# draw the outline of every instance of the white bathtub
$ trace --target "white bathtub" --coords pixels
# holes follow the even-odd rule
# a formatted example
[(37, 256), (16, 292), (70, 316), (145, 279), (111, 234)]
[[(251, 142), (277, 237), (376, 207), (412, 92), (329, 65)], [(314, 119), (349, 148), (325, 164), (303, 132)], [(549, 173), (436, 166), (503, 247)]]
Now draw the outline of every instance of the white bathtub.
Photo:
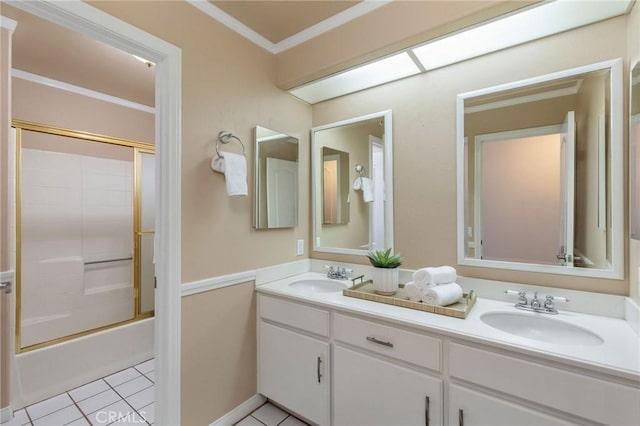
[(15, 357), (12, 379), (12, 407), (14, 411), (23, 407), (66, 391), (129, 367), (154, 356), (154, 318), (149, 318), (40, 349), (18, 354)]

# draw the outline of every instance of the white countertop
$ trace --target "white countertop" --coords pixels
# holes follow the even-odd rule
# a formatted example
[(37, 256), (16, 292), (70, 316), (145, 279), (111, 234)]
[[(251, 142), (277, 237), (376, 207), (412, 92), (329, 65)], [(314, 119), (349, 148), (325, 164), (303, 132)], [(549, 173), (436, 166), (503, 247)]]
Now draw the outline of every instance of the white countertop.
[[(288, 286), (292, 282), (304, 279), (326, 279), (325, 275), (315, 272), (308, 272), (257, 286), (256, 290), (261, 293), (285, 297), (333, 309), (355, 313), (415, 328), (522, 353), (635, 381), (640, 381), (640, 338), (624, 319), (613, 318), (559, 310), (559, 315), (528, 313), (515, 308), (513, 303), (477, 297), (476, 303), (465, 320), (461, 319), (344, 296), (339, 292), (322, 293), (299, 290)], [(596, 346), (588, 346), (548, 343), (521, 337), (501, 331), (486, 324), (479, 318), (482, 314), (494, 311), (540, 315), (573, 324), (594, 332), (604, 339), (604, 343)]]

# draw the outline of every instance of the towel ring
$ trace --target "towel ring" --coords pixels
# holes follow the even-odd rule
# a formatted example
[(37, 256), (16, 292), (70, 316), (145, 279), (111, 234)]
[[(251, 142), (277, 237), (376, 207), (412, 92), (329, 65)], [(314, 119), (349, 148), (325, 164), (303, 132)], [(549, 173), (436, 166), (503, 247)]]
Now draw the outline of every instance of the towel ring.
[(356, 172), (362, 177), (365, 171), (365, 167), (359, 164), (356, 164), (355, 169)]
[(243, 155), (246, 155), (245, 147), (242, 141), (236, 136), (229, 132), (222, 131), (218, 133), (218, 138), (216, 142), (216, 153), (219, 158), (225, 158), (220, 154), (219, 147), (219, 143), (225, 144), (229, 143), (233, 139), (237, 140), (242, 146), (242, 151)]

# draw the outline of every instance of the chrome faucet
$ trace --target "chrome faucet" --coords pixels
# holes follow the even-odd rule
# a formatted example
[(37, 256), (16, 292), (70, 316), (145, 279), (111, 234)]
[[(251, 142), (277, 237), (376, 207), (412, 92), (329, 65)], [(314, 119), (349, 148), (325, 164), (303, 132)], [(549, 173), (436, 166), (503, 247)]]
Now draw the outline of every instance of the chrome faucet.
[(326, 265), (324, 269), (327, 269), (327, 277), (331, 279), (335, 279), (344, 280), (349, 278), (353, 272), (353, 269), (337, 266), (332, 266)]
[(538, 292), (534, 292), (534, 295), (530, 302), (528, 299), (525, 292), (523, 291), (506, 290), (505, 293), (519, 296), (518, 297), (518, 301), (514, 306), (519, 309), (541, 313), (545, 313), (554, 315), (559, 313), (555, 307), (554, 301), (570, 302), (567, 298), (563, 297), (547, 295), (542, 303), (538, 298)]

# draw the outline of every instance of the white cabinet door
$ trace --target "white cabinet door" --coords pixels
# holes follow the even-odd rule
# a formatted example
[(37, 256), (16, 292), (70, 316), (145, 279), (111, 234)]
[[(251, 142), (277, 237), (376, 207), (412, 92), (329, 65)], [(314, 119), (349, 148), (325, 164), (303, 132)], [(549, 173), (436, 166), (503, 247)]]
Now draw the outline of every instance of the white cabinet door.
[(333, 405), (334, 406), (334, 426), (431, 426), (442, 425), (442, 381), (411, 369), (400, 366), (372, 356), (334, 345), (333, 360), (334, 376)]
[(450, 384), (449, 392), (448, 424), (452, 426), (536, 426), (577, 425), (542, 413), (529, 408), (477, 392), (455, 384)]
[(329, 419), (329, 343), (313, 338), (276, 326), (260, 321), (259, 329), (258, 392), (311, 421), (320, 425), (329, 425)]

